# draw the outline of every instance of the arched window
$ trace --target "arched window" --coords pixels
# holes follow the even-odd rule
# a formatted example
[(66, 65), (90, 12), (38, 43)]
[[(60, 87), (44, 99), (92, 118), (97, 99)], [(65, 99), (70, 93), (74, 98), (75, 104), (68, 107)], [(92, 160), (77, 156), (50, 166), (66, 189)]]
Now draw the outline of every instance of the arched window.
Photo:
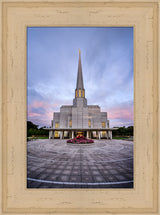
[(59, 128), (59, 123), (57, 122), (55, 122), (55, 128)]
[(89, 118), (88, 122), (88, 126), (90, 129), (91, 125), (91, 120)]
[(69, 126), (71, 129), (72, 125), (72, 120), (69, 120)]
[(104, 122), (102, 122), (102, 128), (105, 128), (106, 127), (106, 123)]
[(79, 89), (79, 97), (81, 97), (81, 89)]
[(78, 96), (77, 90), (76, 89), (76, 99)]
[(84, 89), (82, 92), (82, 97), (84, 98), (85, 97), (84, 94)]

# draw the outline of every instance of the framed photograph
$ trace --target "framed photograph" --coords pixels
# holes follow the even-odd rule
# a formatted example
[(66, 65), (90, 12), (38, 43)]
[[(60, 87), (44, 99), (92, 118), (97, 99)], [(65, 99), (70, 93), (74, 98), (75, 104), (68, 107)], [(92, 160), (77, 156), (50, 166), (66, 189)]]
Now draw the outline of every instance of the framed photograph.
[[(18, 214), (35, 213), (52, 214), (102, 214), (159, 214), (160, 210), (159, 205), (159, 116), (159, 63), (158, 59), (159, 49), (159, 1), (127, 1), (123, 2), (117, 1), (90, 2), (86, 1), (75, 2), (51, 1), (11, 1), (4, 0), (1, 2), (2, 16), (1, 34), (2, 38), (2, 68), (1, 73), (2, 81), (1, 96), (2, 124), (2, 153), (1, 172), (2, 176), (1, 191), (1, 214), (11, 213)], [(110, 100), (106, 98), (106, 92), (110, 93)], [(115, 105), (116, 100), (120, 101), (120, 106)], [(67, 90), (64, 86), (67, 81)], [(96, 93), (99, 88), (101, 93)], [(116, 117), (118, 112), (121, 117)], [(127, 126), (128, 130), (122, 126)]]

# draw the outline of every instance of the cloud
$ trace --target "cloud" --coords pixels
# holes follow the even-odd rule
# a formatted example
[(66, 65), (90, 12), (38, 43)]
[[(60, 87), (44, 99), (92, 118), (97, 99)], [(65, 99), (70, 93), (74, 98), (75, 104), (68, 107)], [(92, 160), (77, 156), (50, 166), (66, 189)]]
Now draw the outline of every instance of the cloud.
[(46, 126), (50, 126), (52, 118), (53, 118), (53, 112), (59, 110), (59, 104), (55, 103), (50, 104), (50, 103), (43, 101), (37, 101), (35, 100), (32, 104), (28, 105), (28, 120), (33, 122), (33, 123), (37, 124), (41, 126), (48, 125)]
[(126, 102), (120, 103), (111, 108), (108, 109), (108, 118), (111, 122), (112, 127), (115, 126), (128, 126), (133, 125), (133, 101), (128, 101)]

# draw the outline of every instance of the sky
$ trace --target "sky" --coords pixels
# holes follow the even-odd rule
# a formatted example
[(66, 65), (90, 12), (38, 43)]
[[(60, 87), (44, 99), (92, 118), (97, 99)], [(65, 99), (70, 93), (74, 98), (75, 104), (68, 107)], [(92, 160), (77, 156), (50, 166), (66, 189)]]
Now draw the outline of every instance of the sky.
[(108, 113), (108, 118), (110, 121), (110, 127), (118, 127), (125, 126), (127, 127), (133, 125), (133, 99), (134, 95), (133, 82), (133, 27), (57, 27), (27, 27), (27, 89), (28, 115), (27, 119), (40, 127), (45, 126), (49, 127), (53, 118), (53, 112), (59, 112), (62, 105), (72, 105), (75, 94), (78, 68), (79, 48), (81, 51), (81, 56), (83, 77), (85, 92), (85, 96), (87, 99), (88, 105), (98, 105), (101, 107), (101, 111)]

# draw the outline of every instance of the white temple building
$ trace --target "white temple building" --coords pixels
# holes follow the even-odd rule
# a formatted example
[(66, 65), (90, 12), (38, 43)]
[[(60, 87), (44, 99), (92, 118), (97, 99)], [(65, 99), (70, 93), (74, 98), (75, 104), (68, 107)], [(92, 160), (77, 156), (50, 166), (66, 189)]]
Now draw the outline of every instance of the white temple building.
[(102, 139), (100, 138), (112, 139), (112, 132), (113, 128), (109, 128), (109, 121), (107, 117), (107, 112), (101, 112), (100, 106), (96, 105), (89, 105), (87, 104), (87, 100), (85, 97), (85, 90), (83, 80), (83, 78), (81, 60), (81, 52), (79, 49), (79, 55), (78, 70), (76, 87), (75, 92), (75, 97), (73, 100), (73, 105), (62, 105), (60, 108), (60, 112), (54, 112), (53, 115), (53, 119), (51, 122), (51, 128), (47, 129), (49, 130), (49, 138), (62, 138), (60, 139), (67, 138), (74, 138), (77, 134), (82, 135), (88, 138), (97, 138)]

